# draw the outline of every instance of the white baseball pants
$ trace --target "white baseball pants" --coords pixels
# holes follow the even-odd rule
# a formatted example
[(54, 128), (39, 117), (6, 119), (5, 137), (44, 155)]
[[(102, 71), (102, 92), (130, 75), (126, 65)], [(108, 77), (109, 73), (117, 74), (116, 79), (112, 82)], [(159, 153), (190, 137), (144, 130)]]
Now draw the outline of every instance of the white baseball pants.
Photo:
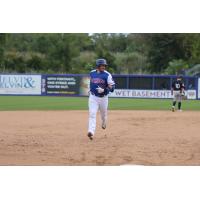
[(182, 96), (180, 91), (173, 91), (173, 95), (174, 95), (173, 101), (181, 102), (182, 100)]
[(88, 103), (89, 109), (89, 119), (88, 132), (90, 132), (94, 135), (95, 134), (96, 124), (96, 117), (98, 110), (100, 111), (102, 123), (106, 123), (107, 119), (108, 100), (108, 96), (100, 97), (98, 97), (94, 95), (90, 94)]

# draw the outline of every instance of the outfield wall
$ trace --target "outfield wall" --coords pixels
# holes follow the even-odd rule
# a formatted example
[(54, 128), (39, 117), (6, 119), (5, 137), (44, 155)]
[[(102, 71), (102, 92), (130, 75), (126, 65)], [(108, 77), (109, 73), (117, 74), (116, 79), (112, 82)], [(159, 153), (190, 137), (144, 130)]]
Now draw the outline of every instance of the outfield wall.
[[(89, 76), (82, 74), (61, 74), (46, 75), (30, 74), (0, 74), (0, 95), (31, 95), (54, 96), (88, 96), (89, 86)], [(112, 75), (116, 83), (116, 88), (114, 92), (110, 94), (111, 97), (144, 98), (163, 98), (165, 99), (172, 98), (170, 89), (171, 89), (172, 82), (176, 79), (176, 76), (150, 75)], [(200, 78), (197, 77), (185, 76), (184, 81), (186, 88), (186, 92), (188, 99), (200, 99)]]

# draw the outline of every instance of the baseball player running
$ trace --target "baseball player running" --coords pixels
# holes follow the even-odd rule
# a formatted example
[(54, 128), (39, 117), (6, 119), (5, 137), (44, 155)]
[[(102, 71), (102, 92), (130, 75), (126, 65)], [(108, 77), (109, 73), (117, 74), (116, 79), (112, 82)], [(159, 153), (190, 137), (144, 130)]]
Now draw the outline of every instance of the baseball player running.
[(182, 111), (181, 108), (182, 97), (184, 96), (184, 91), (185, 87), (183, 82), (182, 80), (182, 76), (178, 76), (176, 81), (173, 82), (171, 91), (173, 96), (174, 96), (173, 100), (172, 111), (173, 112), (175, 111), (175, 107), (177, 101), (178, 103), (178, 111)]
[(101, 123), (102, 129), (106, 129), (107, 114), (108, 102), (108, 96), (109, 92), (113, 92), (114, 90), (115, 84), (112, 77), (110, 73), (105, 70), (107, 65), (107, 61), (104, 59), (97, 59), (96, 62), (96, 69), (91, 71), (90, 74), (90, 88), (89, 103), (88, 101), (89, 107), (89, 117), (88, 136), (90, 140), (93, 140), (94, 135), (96, 127), (96, 115), (98, 110), (100, 110), (102, 125)]

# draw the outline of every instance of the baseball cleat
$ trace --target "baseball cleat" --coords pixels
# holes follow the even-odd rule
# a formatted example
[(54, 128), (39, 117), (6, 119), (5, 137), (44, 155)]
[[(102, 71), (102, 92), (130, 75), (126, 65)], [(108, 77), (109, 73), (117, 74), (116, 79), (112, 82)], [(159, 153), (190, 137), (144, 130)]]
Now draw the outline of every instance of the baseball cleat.
[(93, 135), (90, 131), (87, 136), (88, 136), (90, 140), (93, 140)]
[(104, 122), (102, 125), (102, 129), (106, 129), (106, 124)]
[(172, 106), (172, 112), (175, 112), (175, 108), (176, 107)]
[(102, 127), (102, 129), (106, 129), (106, 124), (103, 124)]

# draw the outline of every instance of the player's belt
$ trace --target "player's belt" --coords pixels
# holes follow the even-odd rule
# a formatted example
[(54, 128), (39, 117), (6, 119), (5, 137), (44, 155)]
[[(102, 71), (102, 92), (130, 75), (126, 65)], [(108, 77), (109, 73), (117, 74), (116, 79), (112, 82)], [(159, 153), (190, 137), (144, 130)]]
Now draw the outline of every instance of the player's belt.
[(95, 93), (91, 92), (89, 92), (93, 95), (101, 98), (107, 95), (104, 94), (101, 94), (95, 95)]

